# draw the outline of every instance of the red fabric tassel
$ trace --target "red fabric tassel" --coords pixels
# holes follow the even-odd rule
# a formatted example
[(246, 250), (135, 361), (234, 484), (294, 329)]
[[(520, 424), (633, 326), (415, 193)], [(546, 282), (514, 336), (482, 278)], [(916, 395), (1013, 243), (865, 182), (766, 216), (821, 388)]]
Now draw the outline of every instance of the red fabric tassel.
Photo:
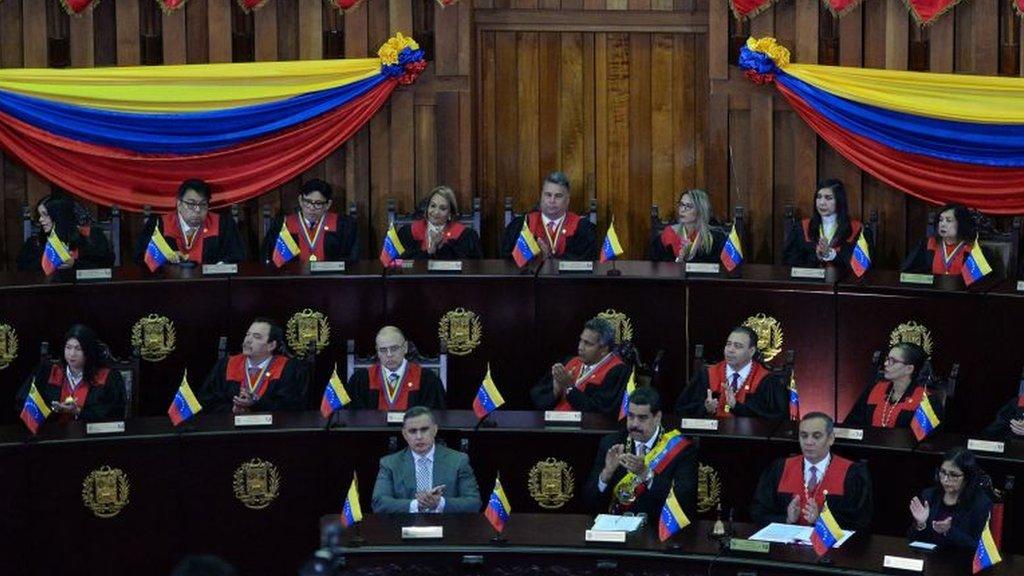
[(70, 15), (75, 15), (80, 14), (91, 7), (100, 0), (61, 0), (61, 3), (66, 12)]
[(755, 16), (770, 7), (776, 0), (729, 0), (732, 11), (737, 19), (750, 18)]
[(172, 13), (172, 12), (182, 8), (185, 4), (187, 0), (158, 0), (159, 3), (163, 11), (168, 14)]
[(914, 19), (920, 24), (930, 24), (936, 19), (950, 10), (958, 4), (961, 0), (904, 0), (907, 4)]

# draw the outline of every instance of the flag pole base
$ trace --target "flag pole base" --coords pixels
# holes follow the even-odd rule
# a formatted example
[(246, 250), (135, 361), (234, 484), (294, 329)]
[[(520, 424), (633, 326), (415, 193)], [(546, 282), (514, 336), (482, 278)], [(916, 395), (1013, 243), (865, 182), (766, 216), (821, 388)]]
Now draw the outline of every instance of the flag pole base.
[(617, 277), (622, 275), (621, 271), (615, 268), (610, 269), (606, 272), (607, 276)]
[(494, 536), (490, 540), (490, 544), (497, 546), (504, 546), (508, 544), (507, 539), (502, 536), (501, 533), (496, 532)]
[(828, 566), (833, 564), (833, 560), (827, 555), (824, 555), (817, 560), (817, 564), (821, 565), (825, 565)]

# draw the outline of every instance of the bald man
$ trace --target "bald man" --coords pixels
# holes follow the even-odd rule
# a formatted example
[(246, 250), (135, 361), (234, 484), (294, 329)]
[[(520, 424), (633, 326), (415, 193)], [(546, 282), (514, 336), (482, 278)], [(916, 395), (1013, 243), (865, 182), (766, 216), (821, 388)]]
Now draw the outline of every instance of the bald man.
[(437, 410), (444, 410), (444, 388), (438, 377), (432, 370), (424, 369), (418, 364), (407, 360), (408, 345), (403, 333), (395, 326), (385, 326), (378, 332), (375, 340), (377, 353), (376, 362), (367, 369), (359, 369), (355, 371), (346, 387), (350, 394), (352, 401), (349, 406), (353, 409), (373, 409), (385, 411), (404, 411), (417, 405)]

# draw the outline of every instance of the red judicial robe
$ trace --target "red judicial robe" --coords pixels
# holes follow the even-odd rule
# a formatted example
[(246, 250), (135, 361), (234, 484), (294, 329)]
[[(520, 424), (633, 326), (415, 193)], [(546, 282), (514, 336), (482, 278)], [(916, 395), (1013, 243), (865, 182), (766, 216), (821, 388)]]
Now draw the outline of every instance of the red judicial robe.
[(549, 371), (531, 390), (531, 397), (535, 407), (542, 410), (598, 412), (614, 416), (618, 414), (622, 398), (631, 370), (618, 355), (611, 353), (591, 370), (585, 377), (580, 378), (583, 362), (577, 355), (564, 363), (565, 367), (576, 384), (557, 397), (553, 393), (553, 377)]
[(282, 355), (274, 355), (265, 369), (256, 376), (249, 376), (246, 366), (246, 357), (241, 354), (231, 356), (218, 362), (208, 376), (201, 391), (199, 400), (205, 410), (212, 412), (232, 412), (233, 398), (241, 393), (242, 389), (251, 389), (256, 400), (249, 410), (253, 412), (296, 411), (304, 409), (306, 402), (306, 374), (300, 362)]
[(383, 370), (378, 362), (368, 368), (359, 369), (354, 372), (347, 387), (352, 400), (350, 407), (354, 409), (368, 409), (386, 411), (403, 411), (415, 406), (423, 406), (442, 411), (445, 407), (445, 391), (439, 378), (432, 370), (424, 369), (418, 364), (410, 361), (396, 390), (389, 392), (383, 377)]
[(828, 262), (819, 260), (817, 254), (817, 241), (813, 240), (810, 231), (810, 219), (804, 219), (794, 225), (787, 235), (783, 258), (784, 263), (790, 266), (807, 267), (817, 267), (831, 264), (844, 269), (848, 269), (851, 256), (863, 226), (859, 220), (850, 220), (851, 233), (844, 237), (834, 234), (828, 246), (836, 251), (836, 257)]
[[(598, 249), (595, 226), (588, 219), (568, 211), (554, 239), (549, 238), (549, 234), (544, 225), (541, 212), (534, 211), (525, 215), (527, 225), (539, 243), (547, 244), (553, 248), (553, 257), (569, 260), (584, 261), (597, 259)], [(510, 259), (523, 225), (524, 215), (512, 220), (505, 230), (502, 242), (502, 255)]]
[(677, 400), (675, 407), (677, 414), (688, 417), (708, 417), (704, 405), (708, 389), (719, 399), (716, 417), (742, 416), (781, 419), (788, 418), (788, 384), (759, 362), (754, 361), (746, 380), (741, 383), (736, 398), (736, 405), (727, 412), (724, 389), (729, 385), (726, 381), (726, 362), (722, 361), (695, 372), (690, 381)]
[(408, 259), (427, 259), (450, 260), (477, 259), (482, 258), (482, 251), (478, 234), (472, 229), (456, 221), (449, 222), (443, 229), (443, 240), (431, 256), (428, 251), (428, 225), (426, 219), (418, 219), (398, 230), (399, 236), (405, 249), (402, 257)]
[[(909, 428), (917, 409), (926, 393), (925, 387), (918, 384), (911, 384), (897, 403), (891, 405), (887, 401), (893, 384), (886, 380), (880, 380), (864, 391), (843, 423), (845, 425), (863, 427), (868, 426), (876, 428)], [(930, 398), (933, 409), (940, 418), (942, 418), (942, 406), (937, 398)]]
[[(756, 523), (787, 522), (787, 509), (794, 496), (799, 497), (801, 507), (812, 498), (821, 510), (827, 498), (829, 508), (842, 529), (863, 530), (869, 525), (873, 508), (870, 478), (865, 466), (832, 454), (828, 468), (815, 489), (809, 492), (805, 487), (803, 471), (803, 455), (798, 455), (776, 460), (761, 476), (751, 506), (751, 516)], [(801, 516), (797, 523), (807, 525)]]
[[(18, 391), (15, 408), (20, 413), (33, 381), (47, 406), (54, 402), (61, 402), (69, 396), (73, 396), (80, 409), (79, 419), (86, 421), (124, 420), (126, 400), (125, 387), (120, 372), (106, 368), (98, 368), (91, 382), (83, 379), (72, 395), (66, 373), (66, 369), (63, 363), (52, 364), (48, 362), (37, 367)], [(74, 416), (70, 414), (60, 414), (57, 420), (66, 422), (73, 420)]]

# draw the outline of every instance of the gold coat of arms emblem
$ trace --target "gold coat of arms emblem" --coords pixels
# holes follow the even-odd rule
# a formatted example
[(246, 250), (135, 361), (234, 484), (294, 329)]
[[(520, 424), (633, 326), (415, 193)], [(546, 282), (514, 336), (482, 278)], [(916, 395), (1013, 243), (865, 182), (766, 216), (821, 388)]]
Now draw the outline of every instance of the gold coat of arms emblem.
[(633, 341), (634, 333), (632, 322), (625, 314), (612, 309), (608, 309), (597, 314), (597, 317), (610, 322), (615, 329), (615, 338), (616, 344), (620, 344), (624, 341)]
[(573, 496), (575, 483), (571, 468), (566, 462), (550, 457), (542, 461), (537, 462), (530, 470), (528, 484), (530, 494), (541, 507), (547, 509), (557, 509), (565, 505)]
[(307, 308), (294, 314), (287, 322), (287, 339), (289, 345), (296, 356), (302, 358), (307, 355), (311, 344), (315, 345), (315, 350), (318, 354), (330, 344), (330, 328), (325, 314)]
[(83, 481), (82, 492), (83, 504), (99, 518), (110, 518), (116, 516), (127, 505), (129, 498), (129, 483), (127, 475), (120, 469), (103, 466), (88, 474)]
[(463, 356), (468, 355), (480, 344), (482, 336), (482, 323), (478, 314), (460, 307), (445, 313), (439, 321), (439, 339), (445, 343), (448, 352), (454, 355)]
[(0, 371), (8, 366), (16, 359), (18, 350), (18, 340), (16, 332), (9, 324), (0, 324)]
[(769, 362), (777, 356), (782, 351), (784, 339), (781, 324), (776, 318), (759, 313), (746, 319), (743, 325), (754, 330), (758, 337), (758, 348), (765, 362)]
[(176, 340), (176, 332), (173, 322), (167, 317), (155, 314), (150, 314), (136, 321), (132, 329), (131, 336), (132, 346), (139, 350), (141, 358), (151, 362), (163, 361), (175, 348)]
[(697, 503), (697, 509), (699, 513), (706, 513), (717, 508), (721, 500), (721, 481), (718, 472), (711, 466), (700, 463), (698, 465), (698, 481), (697, 488), (698, 492)]
[(233, 480), (233, 488), (236, 498), (246, 507), (252, 509), (264, 509), (279, 495), (281, 481), (278, 469), (273, 463), (256, 458), (241, 464), (234, 473)]
[(930, 330), (925, 326), (914, 321), (909, 321), (900, 324), (891, 332), (889, 344), (892, 346), (904, 342), (914, 343), (920, 346), (931, 357), (933, 350), (933, 342)]

